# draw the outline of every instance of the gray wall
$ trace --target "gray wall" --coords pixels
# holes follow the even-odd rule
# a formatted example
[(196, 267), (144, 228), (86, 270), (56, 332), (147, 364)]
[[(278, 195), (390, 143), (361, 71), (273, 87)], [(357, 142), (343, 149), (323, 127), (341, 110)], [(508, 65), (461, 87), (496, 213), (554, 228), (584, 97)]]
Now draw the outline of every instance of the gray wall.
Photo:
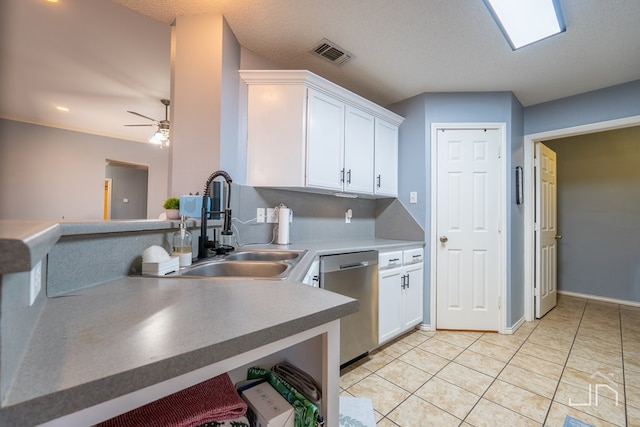
[[(223, 31), (223, 47), (222, 56), (221, 99), (220, 148), (220, 164), (233, 176), (238, 176), (241, 172), (241, 164), (246, 163), (246, 153), (238, 146), (239, 136), (239, 117), (241, 113), (239, 101), (241, 80), (238, 72), (241, 60), (241, 50), (240, 45), (224, 17)], [(231, 141), (235, 144), (225, 144), (224, 141)], [(203, 176), (203, 184), (207, 178)]]
[[(506, 123), (507, 141), (507, 169), (506, 184), (509, 189), (507, 200), (509, 207), (507, 211), (507, 227), (510, 231), (510, 236), (521, 234), (507, 242), (507, 326), (511, 326), (524, 316), (524, 283), (523, 242), (524, 218), (522, 210), (515, 205), (515, 191), (512, 170), (523, 163), (523, 108), (511, 92), (479, 92), (477, 93), (426, 93), (394, 105), (388, 108), (407, 118), (400, 128), (399, 159), (399, 199), (418, 221), (425, 230), (426, 239), (430, 238), (431, 190), (431, 124), (441, 122), (456, 123), (491, 122)], [(430, 267), (428, 262), (425, 266), (424, 318), (428, 319), (430, 315), (430, 285)], [(417, 191), (419, 204), (409, 205), (408, 200), (410, 191)], [(425, 259), (430, 259), (431, 245), (428, 240), (425, 249)]]
[(148, 172), (147, 168), (133, 165), (111, 164), (105, 165), (105, 177), (112, 179), (111, 207), (110, 212), (110, 219), (116, 220), (131, 219), (147, 219)]
[(8, 120), (0, 119), (0, 219), (36, 219), (57, 220), (64, 219), (87, 220), (101, 220), (103, 216), (103, 194), (106, 159), (146, 165), (149, 172), (149, 189), (147, 207), (148, 218), (157, 218), (164, 210), (162, 206), (167, 194), (168, 172), (168, 150), (164, 150), (155, 145), (128, 141)]
[(633, 116), (640, 115), (640, 80), (631, 82), (552, 101), (531, 106), (525, 108), (524, 134), (526, 135), (558, 129), (563, 129), (576, 126), (595, 123)]
[(631, 301), (640, 302), (640, 166), (640, 127), (622, 129), (579, 136), (544, 142), (558, 154), (558, 217), (559, 231), (563, 237), (558, 246), (558, 286), (559, 290)]
[[(234, 225), (237, 229), (234, 238), (238, 239), (238, 244), (269, 243), (273, 238), (273, 231), (275, 224), (264, 223), (258, 224), (251, 220), (256, 217), (256, 208), (274, 207), (283, 204), (293, 210), (293, 221), (290, 227), (291, 242), (347, 240), (370, 239), (374, 238), (401, 239), (422, 241), (423, 237), (419, 226), (401, 205), (390, 207), (382, 200), (360, 198), (354, 199), (347, 199), (334, 196), (294, 191), (251, 187), (232, 184), (231, 204), (233, 209)], [(350, 224), (345, 224), (345, 213), (347, 209), (352, 209), (353, 217)], [(395, 219), (401, 218), (401, 223), (390, 219), (387, 210), (391, 211)], [(381, 226), (384, 222), (388, 226)]]

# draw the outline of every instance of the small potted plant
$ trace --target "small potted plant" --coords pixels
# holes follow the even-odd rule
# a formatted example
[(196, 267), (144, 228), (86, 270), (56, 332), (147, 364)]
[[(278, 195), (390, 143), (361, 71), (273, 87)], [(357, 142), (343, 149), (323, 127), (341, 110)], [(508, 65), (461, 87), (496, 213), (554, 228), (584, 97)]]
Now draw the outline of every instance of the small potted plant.
[(179, 219), (180, 215), (179, 214), (179, 210), (180, 198), (172, 197), (165, 200), (163, 206), (166, 211), (166, 215), (167, 219), (173, 219), (171, 220)]

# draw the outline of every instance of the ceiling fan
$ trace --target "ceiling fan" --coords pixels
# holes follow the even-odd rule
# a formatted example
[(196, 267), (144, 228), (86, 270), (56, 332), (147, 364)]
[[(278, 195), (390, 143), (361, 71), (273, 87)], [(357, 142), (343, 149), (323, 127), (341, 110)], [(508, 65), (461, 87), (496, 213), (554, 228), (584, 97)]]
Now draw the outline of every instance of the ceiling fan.
[(152, 126), (157, 125), (157, 130), (153, 136), (149, 140), (149, 142), (161, 145), (162, 146), (169, 146), (169, 137), (170, 123), (168, 119), (168, 108), (170, 104), (170, 100), (166, 99), (160, 99), (161, 103), (165, 106), (165, 120), (157, 120), (144, 115), (137, 112), (131, 111), (127, 111), (127, 112), (138, 116), (154, 122), (154, 124), (151, 123), (147, 124), (136, 124), (124, 125), (127, 126), (135, 127), (140, 126)]

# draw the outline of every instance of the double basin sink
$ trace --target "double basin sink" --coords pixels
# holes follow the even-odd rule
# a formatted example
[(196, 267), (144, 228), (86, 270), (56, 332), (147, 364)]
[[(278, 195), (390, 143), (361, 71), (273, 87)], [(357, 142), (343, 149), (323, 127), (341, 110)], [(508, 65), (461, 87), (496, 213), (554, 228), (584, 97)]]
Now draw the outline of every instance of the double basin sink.
[(260, 250), (245, 250), (209, 259), (202, 260), (168, 275), (166, 277), (219, 278), (244, 278), (273, 279), (283, 279), (287, 277), (292, 269), (304, 255), (305, 250), (276, 250), (262, 249)]

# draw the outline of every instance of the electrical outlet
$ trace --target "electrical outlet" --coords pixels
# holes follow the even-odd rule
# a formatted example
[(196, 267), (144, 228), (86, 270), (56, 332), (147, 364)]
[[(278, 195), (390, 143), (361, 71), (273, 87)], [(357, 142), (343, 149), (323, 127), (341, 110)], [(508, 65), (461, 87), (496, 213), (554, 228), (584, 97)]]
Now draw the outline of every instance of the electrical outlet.
[(265, 221), (265, 208), (257, 208), (257, 217), (256, 222), (259, 223), (264, 223)]
[(267, 208), (267, 216), (266, 214), (267, 223), (278, 223), (279, 220), (277, 210), (274, 208)]
[(42, 260), (36, 264), (36, 266), (30, 271), (29, 276), (30, 283), (29, 292), (29, 306), (32, 306), (41, 289), (42, 283)]
[(410, 198), (409, 203), (413, 204), (417, 203), (417, 192), (410, 192)]

